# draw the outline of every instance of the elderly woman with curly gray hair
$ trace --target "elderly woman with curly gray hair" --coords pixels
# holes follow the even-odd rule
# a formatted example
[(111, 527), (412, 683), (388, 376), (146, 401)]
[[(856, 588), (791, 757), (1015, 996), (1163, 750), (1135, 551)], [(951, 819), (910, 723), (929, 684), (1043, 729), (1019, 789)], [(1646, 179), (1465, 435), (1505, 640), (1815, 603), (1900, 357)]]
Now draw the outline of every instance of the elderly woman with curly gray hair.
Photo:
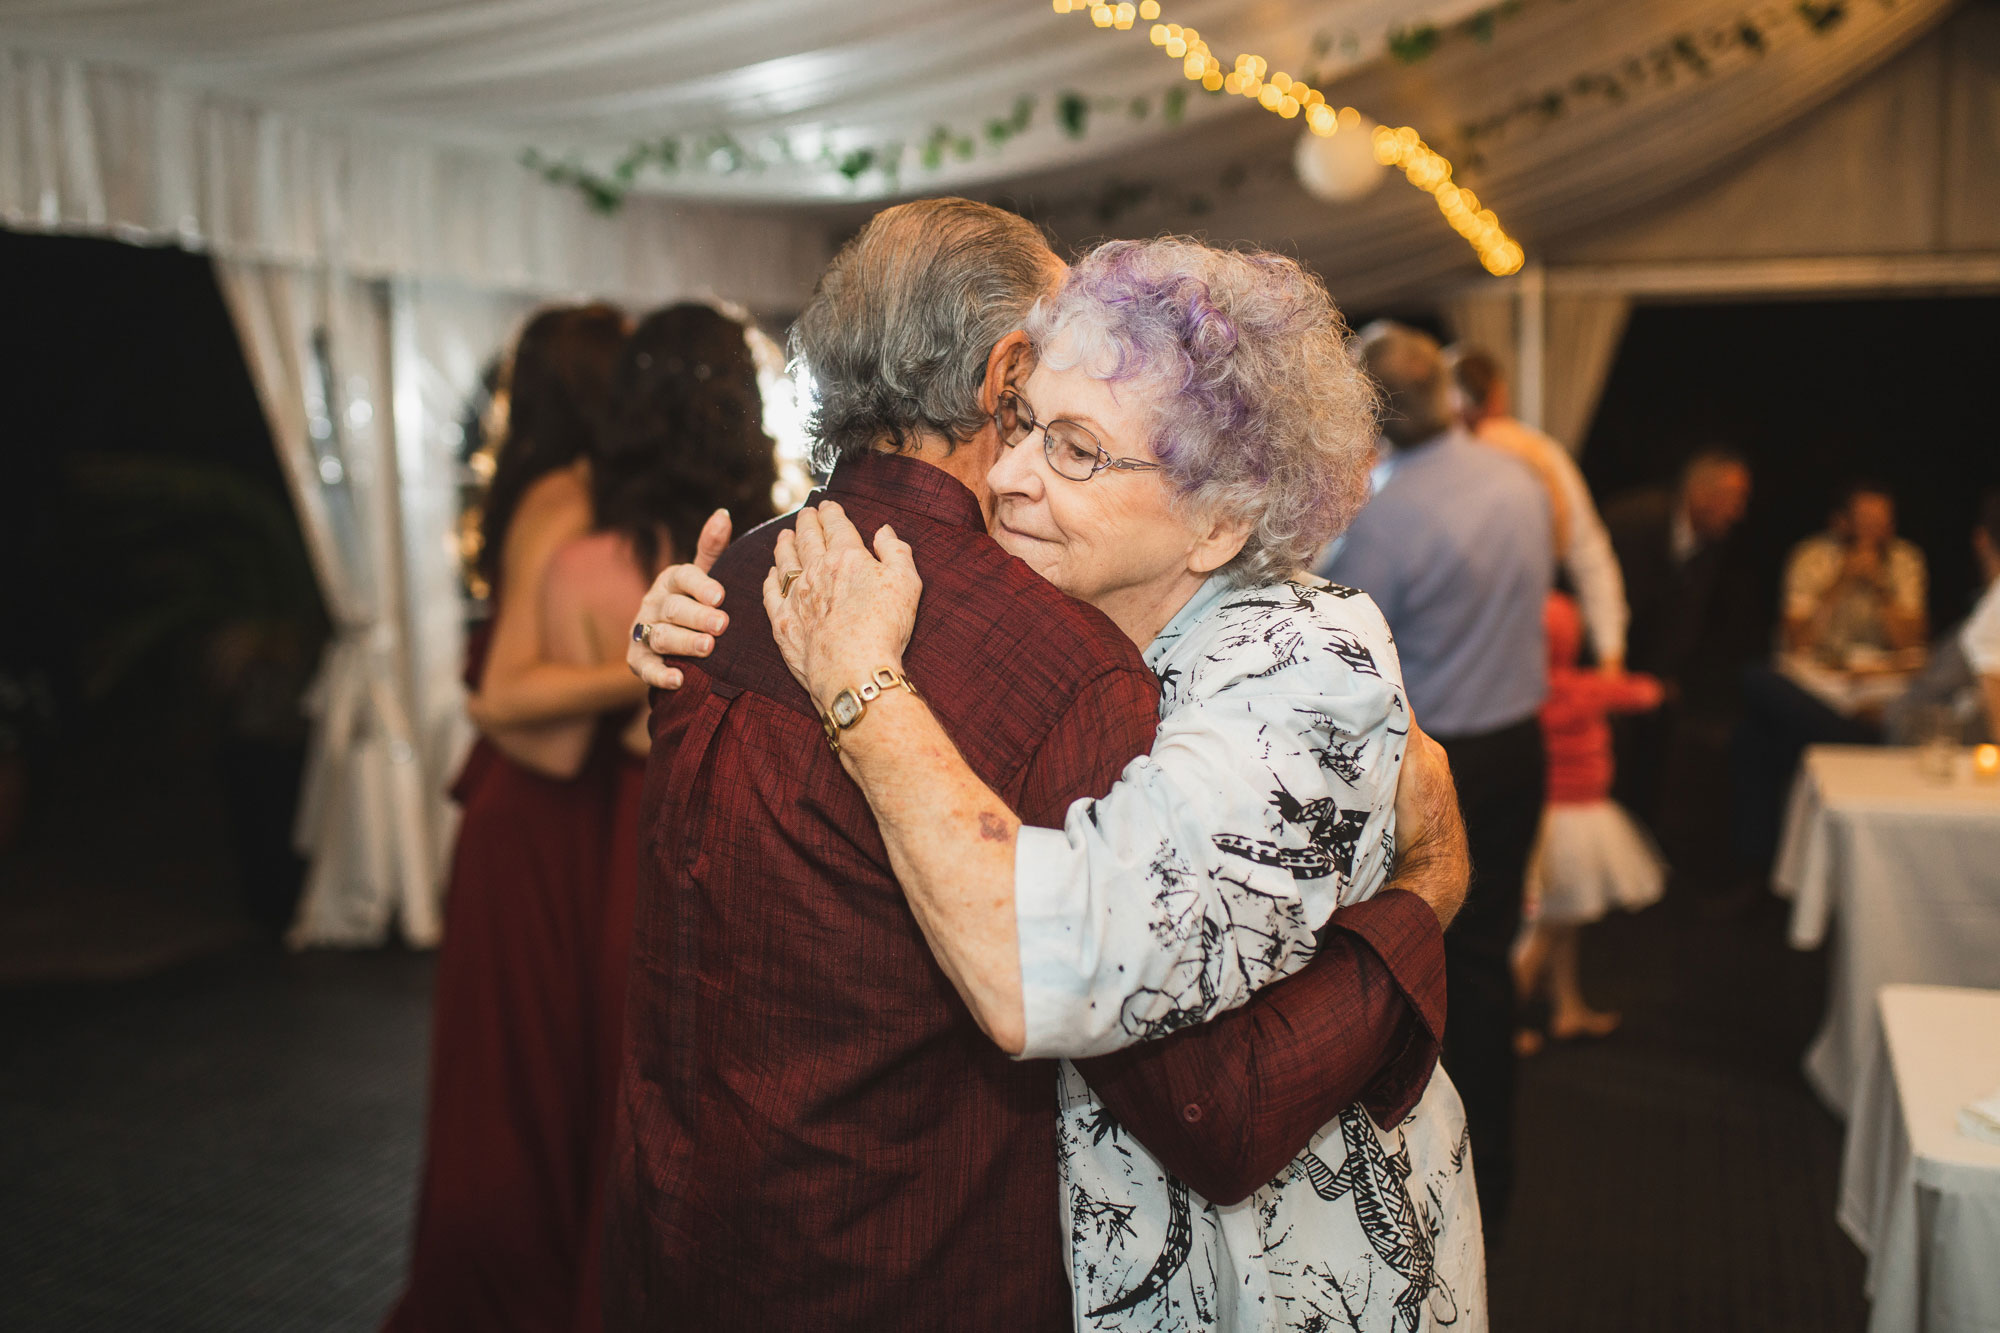
[(901, 677), (922, 585), (909, 548), (885, 527), (867, 544), (836, 503), (805, 511), (778, 541), (763, 600), (781, 649), (876, 816), (909, 903), (940, 965), (994, 1041), (1020, 1056), (1061, 1058), (1062, 1213), (1077, 1328), (1484, 1328), (1483, 1249), (1463, 1109), (1441, 1070), (1407, 1118), (1383, 1129), (1358, 1104), (1340, 1113), (1267, 1186), (1226, 1205), (1201, 1199), (1120, 1128), (1071, 1064), (1201, 1023), (1304, 965), (1334, 910), (1376, 893), (1391, 869), (1397, 772), (1414, 731), (1388, 626), (1367, 596), (1298, 573), (1365, 503), (1374, 451), (1374, 390), (1347, 354), (1345, 325), (1321, 284), (1289, 259), (1171, 239), (1104, 244), (1078, 263), (1028, 317), (1034, 369), (1000, 395), (994, 422), (1006, 447), (991, 472), (994, 538), (1038, 574), (1104, 613), (1137, 644), (1162, 685), (1158, 739), (1102, 799), (1076, 801), (1061, 829), (1025, 826), (962, 758), (916, 691), (867, 685)]

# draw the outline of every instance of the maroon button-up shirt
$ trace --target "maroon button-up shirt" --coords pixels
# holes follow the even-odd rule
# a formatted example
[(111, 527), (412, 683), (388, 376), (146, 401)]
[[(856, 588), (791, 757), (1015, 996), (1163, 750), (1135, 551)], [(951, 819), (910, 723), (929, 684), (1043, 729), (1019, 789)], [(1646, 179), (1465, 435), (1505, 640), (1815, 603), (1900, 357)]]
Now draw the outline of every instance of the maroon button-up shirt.
[[(716, 566), (733, 623), (706, 662), (685, 662), (686, 686), (657, 702), (642, 824), (640, 899), (606, 1257), (608, 1327), (1067, 1329), (1071, 1317), (1057, 1221), (1054, 1067), (1007, 1058), (980, 1031), (932, 957), (905, 903), (866, 803), (824, 743), (815, 713), (778, 656), (758, 593), (783, 520), (744, 536)], [(1149, 748), (1157, 717), (1156, 687), (1133, 646), (1103, 615), (1064, 596), (988, 539), (976, 498), (943, 471), (906, 457), (875, 455), (841, 464), (828, 487), (865, 534), (888, 521), (913, 548), (926, 585), (905, 665), (971, 767), (1028, 822), (1056, 827), (1072, 800), (1105, 792), (1127, 761)], [(1378, 1114), (1396, 1116), (1422, 1092), (1442, 1025), (1436, 922), (1415, 898), (1393, 892), (1336, 917), (1320, 959), (1234, 1016), (1084, 1066), (1114, 1111), (1171, 1167), (1219, 1192), (1280, 1168), (1333, 1113), (1367, 1086)], [(1259, 1060), (1276, 1073), (1272, 1100), (1215, 1086), (1215, 1079), (1253, 1075)]]

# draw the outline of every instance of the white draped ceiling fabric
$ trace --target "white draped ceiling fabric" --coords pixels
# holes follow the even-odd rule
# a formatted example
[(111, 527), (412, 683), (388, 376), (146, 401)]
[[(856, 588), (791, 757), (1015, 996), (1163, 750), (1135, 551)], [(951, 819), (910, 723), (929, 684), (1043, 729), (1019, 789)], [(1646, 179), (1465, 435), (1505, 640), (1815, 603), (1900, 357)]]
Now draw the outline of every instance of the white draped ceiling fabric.
[[(482, 365), (537, 299), (596, 294), (639, 306), (709, 294), (776, 316), (798, 307), (840, 233), (892, 196), (956, 191), (1015, 203), (1065, 242), (1175, 230), (1287, 249), (1316, 266), (1348, 309), (1438, 303), (1461, 332), (1514, 356), (1522, 409), (1573, 444), (1583, 433), (1632, 301), (1726, 290), (1732, 275), (1702, 260), (1838, 267), (1850, 286), (1886, 264), (2000, 273), (2000, 34), (1994, 11), (1937, 0), (1843, 0), (1822, 32), (1780, 0), (1522, 0), (1476, 39), (1452, 25), (1491, 7), (1482, 0), (1198, 0), (1166, 4), (1164, 18), (1196, 28), (1224, 63), (1253, 52), (1386, 123), (1417, 126), (1525, 244), (1532, 263), (1517, 278), (1487, 281), (1427, 196), (1392, 178), (1365, 199), (1333, 205), (1308, 197), (1291, 174), (1300, 124), (1189, 85), (1143, 31), (1102, 31), (1039, 0), (831, 5), (821, 0), (481, 0), (0, 0), (0, 223), (205, 250), (215, 255), (339, 632), (312, 699), (319, 725), (302, 834), (316, 855), (296, 942), (436, 938), (438, 879), (452, 824), (441, 791), (466, 739), (457, 672), (461, 615), (449, 538), (458, 490), (457, 417)], [(665, 136), (684, 147), (678, 171), (641, 170), (622, 209), (606, 217), (520, 164), (524, 151), (606, 172), (632, 144)], [(1764, 35), (1760, 55), (1718, 48), (1705, 75), (1670, 59), (1615, 100), (1576, 92), (1581, 79), (1657, 59), (1681, 34), (1733, 30), (1748, 16)], [(1571, 90), (1561, 114), (1515, 116), (1468, 155), (1462, 131), (1554, 91)], [(1426, 22), (1445, 31), (1433, 55), (1409, 65), (1383, 58), (1388, 34)], [(1091, 99), (1086, 133), (1067, 134), (1053, 107), (1070, 90)], [(1039, 99), (1025, 130), (988, 139), (1025, 95)], [(925, 163), (916, 148), (942, 130), (971, 144)], [(823, 164), (878, 150), (852, 178)], [(1172, 88), (1189, 95), (1178, 124), (1160, 111)], [(896, 173), (880, 169), (885, 145), (902, 145)]]

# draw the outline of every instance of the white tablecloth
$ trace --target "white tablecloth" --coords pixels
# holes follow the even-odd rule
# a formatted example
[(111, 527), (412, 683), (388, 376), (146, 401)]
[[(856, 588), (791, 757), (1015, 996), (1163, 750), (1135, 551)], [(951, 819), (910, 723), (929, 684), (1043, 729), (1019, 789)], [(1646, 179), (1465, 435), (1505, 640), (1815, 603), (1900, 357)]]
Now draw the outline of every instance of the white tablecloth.
[(2000, 1147), (1961, 1135), (1956, 1126), (1957, 1108), (2000, 1087), (2000, 992), (1928, 986), (1889, 986), (1880, 991), (1879, 1022), (1868, 1048), (1848, 1130), (1840, 1188), (1839, 1221), (1869, 1256), (1870, 1333), (1992, 1333), (2000, 1328)]
[(1818, 746), (1807, 751), (1797, 780), (1774, 877), (1776, 891), (1794, 899), (1790, 941), (1799, 949), (1820, 947), (1836, 914), (1827, 1019), (1806, 1056), (1806, 1072), (1826, 1102), (1844, 1116), (1851, 1104), (1862, 1058), (1872, 1033), (1875, 992), (1885, 984), (1904, 982), (2000, 987), (2000, 783), (1972, 777), (1970, 751), (1961, 755), (1958, 777), (1950, 784), (1927, 780), (1919, 771), (1914, 749)]

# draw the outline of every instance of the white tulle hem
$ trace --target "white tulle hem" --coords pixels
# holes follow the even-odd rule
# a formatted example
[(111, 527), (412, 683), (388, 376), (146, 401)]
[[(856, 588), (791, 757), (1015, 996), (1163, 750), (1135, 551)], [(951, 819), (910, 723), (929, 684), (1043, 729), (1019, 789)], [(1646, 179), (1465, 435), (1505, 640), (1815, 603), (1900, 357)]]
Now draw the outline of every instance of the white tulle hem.
[(1638, 910), (1660, 900), (1668, 868), (1653, 841), (1622, 807), (1610, 800), (1578, 804), (1551, 804), (1547, 809), (1530, 865), (1527, 887), (1531, 915), (1552, 923), (1582, 923), (1598, 920), (1611, 910)]

